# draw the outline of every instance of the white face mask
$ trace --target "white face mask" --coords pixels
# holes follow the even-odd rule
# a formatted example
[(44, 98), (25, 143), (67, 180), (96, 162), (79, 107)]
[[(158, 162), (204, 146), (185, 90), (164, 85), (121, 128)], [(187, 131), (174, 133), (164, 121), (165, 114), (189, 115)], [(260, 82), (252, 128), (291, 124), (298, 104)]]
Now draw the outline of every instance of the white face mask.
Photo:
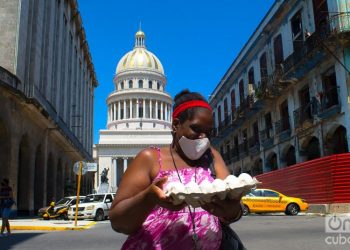
[(205, 138), (192, 140), (182, 136), (179, 140), (179, 144), (183, 152), (189, 160), (196, 160), (200, 158), (206, 151), (210, 146), (210, 142), (208, 138)]

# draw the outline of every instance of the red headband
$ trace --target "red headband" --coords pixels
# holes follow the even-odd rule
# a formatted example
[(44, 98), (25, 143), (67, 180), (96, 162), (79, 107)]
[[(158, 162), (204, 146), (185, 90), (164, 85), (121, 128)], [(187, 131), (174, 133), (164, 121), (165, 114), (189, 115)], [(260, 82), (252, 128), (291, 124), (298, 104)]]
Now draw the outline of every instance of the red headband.
[(181, 113), (186, 110), (193, 107), (201, 107), (209, 109), (211, 112), (212, 110), (210, 106), (207, 102), (200, 100), (192, 100), (190, 101), (184, 102), (174, 109), (172, 116), (173, 119), (177, 118), (180, 114)]

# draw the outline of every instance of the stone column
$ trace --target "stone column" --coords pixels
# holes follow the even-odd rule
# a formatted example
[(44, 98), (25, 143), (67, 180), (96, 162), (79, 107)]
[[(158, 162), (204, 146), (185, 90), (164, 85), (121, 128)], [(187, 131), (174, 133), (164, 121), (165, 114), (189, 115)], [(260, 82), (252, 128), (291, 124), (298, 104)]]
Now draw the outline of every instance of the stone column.
[(130, 105), (129, 114), (130, 114), (129, 118), (132, 119), (133, 118), (133, 114), (132, 103), (132, 99), (130, 99)]
[(165, 103), (165, 121), (168, 121), (168, 105), (169, 104)]
[(139, 118), (139, 99), (136, 99), (136, 118)]
[(127, 167), (127, 162), (128, 158), (123, 158), (124, 162), (123, 161), (124, 166), (123, 164), (124, 173), (126, 171)]
[(144, 98), (143, 101), (143, 118), (146, 118), (146, 103)]
[(165, 103), (161, 102), (161, 115), (160, 119), (163, 120), (164, 120), (164, 116), (163, 112), (164, 108), (164, 104)]
[(153, 102), (152, 104), (152, 99), (150, 99), (149, 102), (150, 115), (150, 119), (152, 119), (153, 118), (152, 113), (152, 106)]
[(156, 110), (155, 114), (155, 118), (158, 119), (159, 119), (158, 114), (158, 100), (156, 100), (155, 103), (155, 112)]
[(121, 107), (119, 106), (121, 106), (121, 102), (119, 100), (118, 102), (118, 119), (119, 121), (121, 117), (120, 116)]
[(123, 116), (124, 114), (123, 119), (126, 119), (126, 111), (127, 113), (126, 108), (126, 100), (124, 100), (124, 112)]
[(117, 115), (116, 102), (113, 103), (114, 109), (114, 114), (113, 121), (116, 120)]

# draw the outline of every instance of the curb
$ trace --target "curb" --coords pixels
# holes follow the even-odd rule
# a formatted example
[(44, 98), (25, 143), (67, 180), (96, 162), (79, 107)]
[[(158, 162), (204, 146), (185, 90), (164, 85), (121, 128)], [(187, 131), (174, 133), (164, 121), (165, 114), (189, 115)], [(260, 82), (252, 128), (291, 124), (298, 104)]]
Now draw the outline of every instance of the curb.
[(11, 226), (11, 230), (27, 230), (46, 231), (55, 231), (74, 230), (83, 230), (88, 229), (97, 223), (93, 221), (88, 224), (84, 226), (76, 226), (78, 227), (72, 226), (68, 227), (56, 226), (34, 226), (16, 225)]

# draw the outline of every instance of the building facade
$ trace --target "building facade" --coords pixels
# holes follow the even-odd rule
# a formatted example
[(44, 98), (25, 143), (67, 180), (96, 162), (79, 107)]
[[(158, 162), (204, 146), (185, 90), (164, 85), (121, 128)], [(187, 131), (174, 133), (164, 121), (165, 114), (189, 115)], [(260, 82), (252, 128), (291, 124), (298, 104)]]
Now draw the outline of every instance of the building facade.
[(350, 63), (350, 8), (349, 1), (343, 0), (285, 0), (275, 2), (212, 93), (210, 103), (213, 108), (216, 127), (213, 143), (223, 155), (226, 163), (233, 173), (247, 172), (256, 175), (287, 167), (302, 162), (334, 154), (348, 152), (350, 143), (350, 93), (350, 81), (349, 77)]
[[(0, 100), (2, 107), (0, 113), (0, 178), (9, 178), (17, 205), (18, 212), (24, 214), (32, 213), (52, 200), (57, 200), (65, 195), (74, 195), (75, 185), (75, 175), (72, 170), (75, 162), (81, 160), (92, 161), (93, 105), (94, 89), (97, 85), (95, 73), (81, 20), (75, 0), (33, 1), (13, 0), (15, 1), (0, 1)], [(93, 188), (93, 174), (89, 174), (83, 177), (82, 193), (90, 193)]]
[(100, 130), (100, 134), (99, 143), (95, 145), (95, 160), (98, 164), (95, 187), (97, 191), (100, 184), (100, 177), (101, 173), (105, 168), (109, 169), (108, 174), (110, 189), (114, 192), (118, 186), (122, 176), (128, 165), (139, 151), (150, 146), (160, 146), (169, 145), (172, 139), (171, 132), (171, 126), (172, 100), (169, 94), (165, 92), (166, 80), (163, 67), (159, 59), (152, 53), (146, 49), (145, 42), (145, 35), (143, 31), (139, 30), (135, 36), (135, 45), (133, 50), (124, 55), (117, 64), (116, 72), (113, 80), (115, 89), (107, 98), (108, 114), (107, 129)]

